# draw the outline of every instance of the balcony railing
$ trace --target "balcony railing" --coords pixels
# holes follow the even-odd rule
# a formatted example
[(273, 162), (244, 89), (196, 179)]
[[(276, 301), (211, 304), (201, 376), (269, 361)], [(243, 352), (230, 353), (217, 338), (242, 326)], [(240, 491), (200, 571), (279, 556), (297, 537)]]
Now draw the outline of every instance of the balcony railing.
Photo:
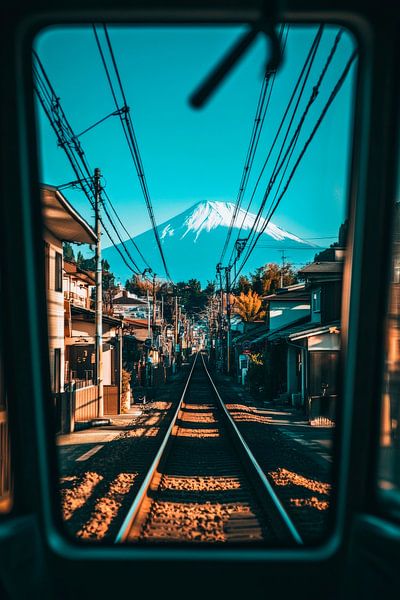
[(86, 297), (79, 296), (76, 292), (72, 292), (64, 291), (64, 298), (69, 301), (76, 306), (78, 306), (84, 308), (91, 309), (93, 304), (93, 302), (90, 298)]

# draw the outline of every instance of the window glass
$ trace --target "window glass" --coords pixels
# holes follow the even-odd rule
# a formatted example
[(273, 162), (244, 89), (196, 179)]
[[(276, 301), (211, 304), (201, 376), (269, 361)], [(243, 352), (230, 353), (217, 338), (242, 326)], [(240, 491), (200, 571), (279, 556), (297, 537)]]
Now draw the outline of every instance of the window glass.
[(55, 291), (63, 291), (62, 274), (62, 254), (58, 252), (55, 252)]
[[(33, 62), (45, 248), (48, 265), (48, 308), (49, 360), (58, 454), (60, 505), (66, 532), (83, 542), (152, 544), (175, 543), (258, 544), (289, 547), (320, 543), (329, 534), (336, 491), (333, 479), (337, 415), (342, 405), (340, 381), (342, 272), (347, 255), (347, 204), (357, 50), (350, 32), (333, 25), (277, 25), (276, 35), (286, 57), (280, 66), (271, 63), (270, 44), (260, 34), (216, 90), (203, 84), (224, 55), (250, 34), (247, 25), (96, 26), (54, 27), (41, 32), (34, 43)], [(237, 427), (248, 446), (232, 446), (228, 431)], [(271, 486), (282, 510), (274, 511), (267, 483)], [(160, 472), (146, 475), (160, 452)], [(247, 463), (260, 467), (248, 475)], [(263, 473), (259, 487), (251, 479)], [(264, 491), (254, 496), (253, 487)]]

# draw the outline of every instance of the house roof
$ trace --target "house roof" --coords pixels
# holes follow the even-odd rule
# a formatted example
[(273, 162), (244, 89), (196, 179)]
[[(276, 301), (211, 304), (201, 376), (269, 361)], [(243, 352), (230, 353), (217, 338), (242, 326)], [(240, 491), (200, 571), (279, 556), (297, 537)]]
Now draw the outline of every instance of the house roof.
[(310, 292), (308, 291), (304, 293), (295, 292), (286, 294), (274, 294), (264, 297), (265, 300), (269, 300), (269, 302), (285, 303), (285, 302), (289, 303), (302, 302), (302, 303), (306, 302), (310, 303)]
[(281, 288), (277, 288), (274, 293), (262, 296), (263, 299), (269, 299), (277, 297), (287, 297), (293, 294), (300, 294), (300, 295), (306, 291), (306, 286), (304, 282), (295, 284)]
[(148, 329), (148, 319), (136, 319), (125, 317), (124, 320), (126, 327), (132, 333), (136, 340), (140, 342), (144, 342), (149, 336)]
[(128, 295), (118, 295), (113, 297), (113, 304), (116, 305), (125, 305), (134, 306), (147, 305), (147, 300), (140, 298), (136, 297), (132, 297)]
[(317, 325), (312, 328), (308, 326), (303, 326), (303, 328), (297, 331), (294, 331), (288, 336), (291, 341), (294, 341), (314, 336), (315, 335), (326, 333), (340, 333), (340, 321), (335, 321), (325, 325)]
[(149, 337), (147, 329), (134, 329), (132, 336), (133, 337), (134, 337), (136, 341), (141, 342), (143, 342)]
[(129, 317), (124, 317), (124, 322), (128, 325), (133, 327), (144, 328), (147, 330), (148, 326), (148, 320), (146, 319), (137, 319)]
[(274, 341), (283, 338), (287, 338), (292, 332), (297, 331), (302, 331), (306, 325), (310, 324), (310, 316), (306, 315), (292, 322), (272, 331), (268, 331), (258, 338), (252, 341), (256, 343), (266, 340), (270, 341)]
[(344, 261), (322, 261), (320, 262), (314, 262), (304, 267), (297, 272), (300, 274), (310, 275), (317, 274), (341, 274), (343, 270)]
[(56, 187), (42, 184), (41, 190), (42, 213), (45, 226), (56, 238), (62, 241), (92, 244), (97, 243), (97, 238), (95, 232), (73, 207)]
[(252, 341), (266, 331), (266, 326), (265, 322), (261, 322), (251, 329), (246, 331), (242, 334), (234, 338), (233, 343), (235, 345), (243, 342), (246, 340)]
[(278, 288), (274, 293), (263, 296), (262, 297), (263, 300), (284, 302), (295, 302), (299, 301), (303, 302), (309, 299), (310, 291), (306, 288), (306, 284), (303, 282), (280, 288)]
[[(84, 319), (90, 322), (95, 322), (95, 311), (71, 304), (71, 314), (80, 316)], [(122, 326), (122, 320), (118, 318), (103, 314), (102, 319), (103, 322), (111, 325), (118, 326)]]
[(81, 280), (84, 281), (90, 285), (95, 285), (95, 273), (92, 271), (87, 271), (79, 268), (76, 263), (64, 260), (64, 270), (67, 275), (72, 275)]

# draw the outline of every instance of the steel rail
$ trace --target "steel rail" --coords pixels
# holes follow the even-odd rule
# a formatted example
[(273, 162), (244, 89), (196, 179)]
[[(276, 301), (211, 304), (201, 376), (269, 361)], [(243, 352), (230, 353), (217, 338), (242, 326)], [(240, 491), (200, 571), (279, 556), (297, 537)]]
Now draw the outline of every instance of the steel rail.
[(142, 504), (146, 497), (147, 492), (154, 476), (166, 447), (179, 414), (181, 410), (181, 406), (185, 397), (187, 389), (191, 380), (194, 368), (197, 361), (198, 354), (196, 353), (189, 375), (179, 402), (177, 408), (159, 449), (150, 467), (144, 480), (141, 485), (129, 510), (123, 522), (115, 539), (114, 543), (123, 543), (127, 538), (132, 525), (139, 511)]
[[(251, 469), (253, 477), (249, 479), (253, 485), (258, 484), (259, 495), (264, 504), (272, 504), (274, 515), (278, 517), (280, 523), (273, 523), (281, 527), (288, 538), (297, 545), (302, 545), (304, 542), (284, 507), (275, 493), (270, 483), (240, 432), (225, 405), (206, 366), (203, 355), (201, 355), (203, 367), (217, 399), (220, 407), (236, 443), (239, 447), (239, 452), (244, 455), (248, 465)], [(159, 466), (164, 456), (168, 444), (172, 438), (172, 434), (188, 389), (197, 360), (197, 353), (176, 410), (160, 447), (118, 532), (114, 544), (122, 543), (126, 541), (137, 519), (144, 502), (148, 497), (148, 492), (155, 477)]]
[(227, 409), (214, 383), (205, 363), (203, 355), (201, 355), (202, 362), (206, 373), (217, 397), (221, 408), (231, 427), (235, 434), (236, 438), (240, 443), (252, 465), (253, 469), (257, 472), (258, 476), (269, 496), (275, 508), (281, 519), (282, 523), (290, 536), (296, 544), (300, 545), (304, 544), (303, 540), (281, 502), (274, 491), (272, 486), (240, 432), (234, 420)]

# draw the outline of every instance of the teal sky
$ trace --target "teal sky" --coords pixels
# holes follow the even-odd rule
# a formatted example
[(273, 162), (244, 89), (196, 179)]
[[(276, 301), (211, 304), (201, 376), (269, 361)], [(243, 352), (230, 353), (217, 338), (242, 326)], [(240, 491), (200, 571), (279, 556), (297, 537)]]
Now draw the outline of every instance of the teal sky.
[[(202, 110), (193, 110), (188, 103), (188, 96), (244, 28), (236, 27), (110, 27), (109, 31), (120, 70), (141, 153), (156, 219), (159, 224), (200, 200), (236, 200), (261, 85), (267, 50), (266, 41), (260, 38)], [(355, 68), (351, 72), (305, 156), (273, 220), (277, 224), (302, 237), (322, 237), (335, 234), (345, 217)], [(90, 26), (46, 29), (36, 40), (36, 48), (75, 132), (80, 132), (115, 109)], [(81, 141), (90, 165), (100, 167), (105, 179), (107, 191), (131, 235), (136, 235), (149, 228), (150, 224), (144, 201), (118, 118), (114, 117), (82, 136)], [(245, 206), (316, 31), (315, 27), (290, 27), (283, 65), (276, 78), (252, 174), (244, 201)], [(57, 186), (72, 180), (74, 176), (41, 108), (39, 108), (39, 142), (41, 162), (41, 181)], [(295, 154), (299, 152), (353, 49), (353, 38), (345, 32), (317, 99), (310, 112)], [(337, 29), (326, 27), (304, 97), (304, 106), (325, 62)], [(82, 192), (67, 189), (63, 192), (89, 222), (93, 221), (92, 212)], [(268, 169), (251, 208), (256, 213), (270, 173)]]

